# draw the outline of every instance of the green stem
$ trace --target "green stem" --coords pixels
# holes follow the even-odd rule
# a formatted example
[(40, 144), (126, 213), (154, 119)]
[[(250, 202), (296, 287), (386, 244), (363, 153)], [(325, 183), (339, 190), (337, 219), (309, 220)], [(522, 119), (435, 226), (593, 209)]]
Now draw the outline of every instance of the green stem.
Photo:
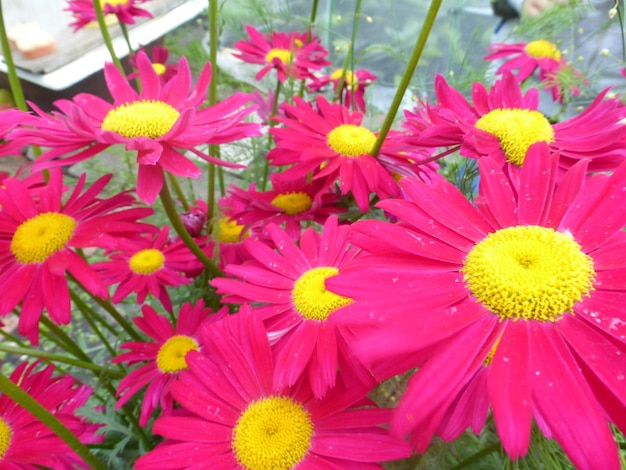
[[(270, 128), (274, 126), (275, 123), (272, 118), (276, 115), (278, 106), (279, 97), (281, 92), (282, 84), (281, 80), (277, 80), (277, 83), (271, 112), (268, 118), (268, 125)], [(269, 162), (266, 157), (264, 164), (264, 168), (263, 177), (261, 185), (261, 191), (265, 191), (269, 175)], [(268, 131), (268, 151), (271, 147), (272, 141), (272, 134)]]
[[(310, 17), (307, 37), (310, 42), (312, 35), (312, 30), (315, 24), (317, 15), (318, 7), (318, 0), (314, 0), (313, 3)], [(305, 88), (305, 84), (306, 80), (303, 78), (300, 82), (300, 87), (299, 91), (298, 96), (303, 97)]]
[(484, 458), (484, 457), (501, 449), (501, 445), (499, 441), (486, 447), (475, 453), (452, 468), (452, 470), (460, 470), (468, 467), (479, 461)]
[(46, 426), (68, 445), (75, 453), (83, 459), (90, 469), (97, 470), (106, 470), (106, 468), (100, 461), (63, 423), (41, 405), (31, 396), (8, 378), (0, 373), (0, 391)]
[(0, 0), (0, 43), (2, 48), (4, 59), (6, 63), (8, 71), (7, 71), (9, 83), (15, 103), (20, 110), (24, 111), (28, 111), (28, 108), (14, 62), (6, 31), (3, 13), (2, 1)]
[(0, 351), (7, 353), (32, 357), (42, 358), (47, 363), (59, 363), (71, 365), (87, 370), (95, 372), (99, 375), (108, 376), (115, 379), (120, 379), (122, 378), (127, 374), (117, 371), (95, 364), (91, 362), (87, 362), (68, 357), (61, 354), (57, 354), (42, 350), (23, 347), (10, 346), (0, 341)]
[(190, 207), (188, 202), (176, 176), (168, 172), (168, 177), (176, 195), (176, 196), (181, 203), (185, 211), (189, 211)]
[(400, 106), (405, 92), (409, 85), (426, 43), (442, 2), (442, 0), (431, 0), (430, 6), (410, 59), (399, 85), (389, 110), (388, 111), (378, 136), (371, 153), (373, 156), (377, 156), (390, 129)]
[[(209, 26), (209, 58), (212, 69), (212, 77), (209, 85), (208, 94), (208, 105), (213, 106), (217, 101), (218, 68), (217, 61), (217, 56), (219, 37), (219, 9), (218, 0), (209, 0), (208, 20)], [(209, 163), (207, 175), (208, 181), (207, 204), (208, 208), (207, 219), (212, 220), (215, 208), (216, 171), (215, 170), (215, 165)], [(211, 144), (208, 149), (209, 155), (220, 159), (220, 153), (219, 146)], [(220, 178), (220, 186), (223, 186), (223, 171), (221, 166), (218, 171)], [(224, 188), (221, 188), (222, 193)]]
[(159, 195), (161, 202), (171, 224), (183, 242), (189, 249), (203, 264), (207, 270), (215, 276), (224, 276), (223, 270), (219, 269), (215, 262), (208, 257), (196, 243), (183, 225), (179, 217), (166, 180), (164, 180), (163, 186)]
[(102, 8), (100, 0), (93, 0), (93, 4), (97, 19), (100, 31), (106, 46), (111, 56), (113, 62), (122, 74), (122, 75), (126, 76), (125, 72), (121, 63), (115, 52), (110, 34), (106, 25)]
[[(360, 20), (362, 4), (362, 0), (358, 0), (355, 7), (351, 38), (347, 55), (343, 67), (342, 73), (337, 86), (337, 92), (339, 100), (341, 100), (342, 91), (345, 82), (345, 78), (348, 68), (354, 76), (354, 46)], [(353, 87), (351, 86), (348, 92), (354, 93)], [(352, 100), (352, 106), (354, 106), (354, 100)]]
[(134, 53), (135, 52), (131, 44), (130, 39), (129, 33), (126, 24), (119, 22), (119, 23), (121, 30), (129, 51), (129, 55)]
[(42, 316), (40, 321), (56, 338), (55, 343), (64, 348), (68, 352), (72, 354), (79, 359), (88, 362), (94, 362), (84, 352), (76, 342), (71, 338), (58, 326), (49, 319), (49, 318)]

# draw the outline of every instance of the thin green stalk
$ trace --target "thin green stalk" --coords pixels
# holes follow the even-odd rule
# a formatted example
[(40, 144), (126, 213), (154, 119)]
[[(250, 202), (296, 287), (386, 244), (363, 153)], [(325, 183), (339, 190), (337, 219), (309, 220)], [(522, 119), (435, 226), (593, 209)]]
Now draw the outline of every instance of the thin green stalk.
[(0, 351), (7, 353), (32, 357), (42, 358), (47, 363), (59, 363), (66, 364), (78, 367), (82, 369), (93, 371), (99, 375), (107, 376), (116, 379), (122, 379), (126, 374), (122, 372), (113, 370), (109, 368), (98, 365), (92, 362), (81, 361), (61, 354), (57, 354), (46, 351), (24, 347), (13, 346), (0, 342)]
[[(338, 98), (340, 99), (345, 81), (345, 77), (348, 69), (354, 74), (354, 46), (360, 21), (362, 4), (362, 0), (358, 0), (355, 7), (351, 38), (347, 54), (343, 66), (342, 74), (339, 80), (337, 87)], [(353, 88), (348, 92), (354, 93)], [(354, 100), (352, 100), (352, 106), (354, 106)]]
[(134, 50), (131, 43), (129, 33), (126, 24), (119, 22), (119, 27), (120, 25), (121, 30), (129, 51), (129, 54), (134, 54)]
[(189, 211), (190, 207), (188, 202), (176, 176), (168, 172), (168, 176), (171, 184), (178, 199), (181, 203), (185, 211)]
[(110, 34), (106, 25), (102, 8), (100, 0), (93, 0), (93, 4), (97, 19), (100, 31), (106, 46), (111, 56), (113, 62), (122, 74), (126, 76), (125, 72), (121, 63), (115, 52)]
[(164, 180), (163, 186), (159, 195), (161, 202), (170, 222), (178, 235), (185, 244), (203, 264), (208, 271), (215, 276), (224, 276), (223, 270), (219, 269), (216, 263), (208, 257), (196, 243), (183, 225), (179, 217), (166, 180)]
[[(316, 21), (318, 8), (318, 0), (313, 0), (313, 1), (309, 23), (307, 38), (310, 41), (312, 37), (312, 31)], [(305, 87), (306, 79), (302, 79), (300, 82), (300, 87), (298, 95), (303, 98)]]
[(28, 108), (14, 62), (6, 31), (3, 13), (2, 1), (0, 0), (0, 42), (2, 49), (4, 58), (8, 71), (7, 71), (9, 83), (15, 103), (20, 110), (24, 111), (28, 111)]
[[(208, 18), (209, 28), (209, 58), (212, 69), (212, 77), (209, 85), (208, 94), (208, 105), (211, 106), (217, 103), (218, 68), (217, 63), (217, 56), (219, 37), (219, 9), (218, 0), (209, 0)], [(208, 212), (207, 216), (209, 221), (213, 218), (215, 203), (215, 185), (216, 174), (215, 165), (209, 164), (207, 175), (208, 181), (208, 189), (207, 198)], [(210, 155), (216, 158), (220, 158), (219, 146), (211, 144), (208, 151)], [(223, 193), (223, 171), (221, 167), (218, 170), (220, 181), (221, 192)]]
[(40, 322), (57, 338), (56, 344), (62, 346), (67, 352), (72, 354), (79, 359), (88, 362), (93, 362), (89, 357), (74, 340), (67, 335), (63, 330), (49, 319), (49, 318), (42, 316)]
[(438, 12), (443, 0), (431, 0), (431, 2), (422, 28), (419, 35), (412, 54), (399, 85), (389, 110), (386, 115), (378, 136), (371, 153), (373, 156), (377, 156), (387, 135), (390, 130), (403, 98), (405, 92), (409, 85), (435, 21)]
[[(272, 118), (276, 115), (277, 111), (279, 98), (281, 91), (282, 86), (282, 82), (277, 79), (277, 83), (271, 112), (268, 118), (268, 125), (271, 129), (275, 124)], [(264, 164), (264, 168), (263, 177), (261, 184), (261, 191), (265, 191), (269, 175), (269, 162), (266, 157)], [(272, 134), (268, 131), (268, 151), (271, 147), (272, 141)]]
[(0, 391), (32, 415), (52, 431), (61, 439), (79, 456), (83, 459), (90, 469), (97, 470), (106, 470), (106, 468), (94, 454), (58, 419), (41, 405), (31, 396), (8, 378), (0, 373)]
[(482, 459), (486, 456), (492, 453), (496, 452), (502, 448), (500, 442), (497, 442), (486, 447), (475, 453), (452, 468), (452, 470), (461, 470), (467, 468), (476, 463)]

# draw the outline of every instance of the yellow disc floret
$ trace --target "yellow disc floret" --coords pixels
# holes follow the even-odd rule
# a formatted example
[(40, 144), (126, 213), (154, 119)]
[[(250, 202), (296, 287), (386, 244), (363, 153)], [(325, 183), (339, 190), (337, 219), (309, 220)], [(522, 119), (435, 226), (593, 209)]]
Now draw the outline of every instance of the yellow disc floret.
[(184, 335), (175, 335), (168, 339), (160, 348), (157, 355), (157, 366), (160, 371), (164, 373), (175, 373), (188, 368), (186, 360), (186, 354), (192, 350), (198, 350), (199, 346), (194, 338)]
[(109, 111), (105, 117), (101, 125), (102, 130), (114, 132), (124, 137), (129, 138), (145, 137), (150, 138), (157, 138), (161, 137), (169, 132), (176, 122), (179, 116), (179, 112), (169, 104), (164, 102), (153, 100), (142, 100), (123, 104)]
[(327, 143), (333, 150), (342, 156), (347, 157), (355, 157), (370, 153), (376, 141), (376, 137), (374, 133), (363, 127), (349, 124), (345, 124), (337, 127), (330, 131), (327, 137)]
[(475, 298), (489, 310), (504, 319), (518, 319), (548, 321), (558, 321), (564, 313), (571, 313), (573, 306), (592, 291), (595, 274), (592, 258), (583, 253), (580, 246), (569, 233), (562, 233), (549, 228), (531, 225), (504, 228), (490, 234), (476, 245), (465, 258), (462, 270), (467, 286)]
[(267, 53), (265, 58), (266, 62), (271, 63), (274, 59), (278, 58), (283, 64), (289, 64), (293, 61), (293, 56), (292, 52), (286, 49), (273, 48)]
[(292, 192), (290, 193), (282, 193), (273, 198), (271, 202), (272, 205), (282, 210), (289, 215), (295, 215), (308, 210), (312, 207), (313, 200), (309, 195), (303, 192)]
[(343, 69), (336, 69), (330, 76), (330, 80), (337, 81), (341, 79), (342, 75), (344, 76), (344, 85), (348, 88), (355, 90), (358, 88), (358, 83), (352, 71), (348, 70), (344, 73)]
[(64, 248), (73, 236), (77, 223), (75, 219), (64, 214), (53, 212), (38, 214), (19, 225), (12, 238), (10, 248), (17, 261), (24, 264), (44, 262), (48, 257)]
[(214, 239), (222, 243), (238, 243), (249, 236), (249, 230), (242, 234), (244, 226), (237, 223), (236, 220), (232, 220), (228, 217), (221, 217), (214, 226), (212, 233)]
[(109, 5), (115, 7), (115, 6), (124, 5), (128, 4), (129, 0), (100, 0), (100, 4), (102, 8), (106, 5)]
[(166, 72), (166, 67), (164, 64), (160, 63), (152, 63), (152, 66), (154, 70), (159, 76), (162, 75)]
[(313, 430), (313, 425), (309, 414), (302, 405), (286, 397), (272, 396), (251, 403), (240, 416), (233, 430), (232, 445), (238, 463), (246, 470), (290, 470), (300, 463), (309, 452)]
[(558, 48), (555, 44), (547, 40), (535, 40), (537, 41), (532, 41), (527, 44), (524, 49), (527, 54), (534, 57), (543, 58), (550, 58), (560, 62), (561, 57), (561, 53)]
[(292, 292), (292, 298), (295, 308), (300, 315), (309, 320), (326, 320), (334, 311), (351, 303), (352, 299), (338, 295), (326, 289), (325, 280), (338, 274), (338, 269), (334, 267), (317, 267), (307, 271), (296, 280)]
[(519, 166), (523, 164), (528, 148), (536, 142), (554, 142), (554, 131), (548, 119), (540, 111), (524, 109), (514, 109), (494, 109), (477, 120), (475, 127), (491, 134), (498, 138), (501, 146), (509, 162)]
[(6, 421), (6, 420), (0, 417), (0, 461), (2, 461), (11, 443), (12, 434), (12, 430), (10, 426)]
[(144, 275), (150, 275), (162, 268), (165, 262), (165, 258), (162, 252), (157, 249), (143, 249), (132, 256), (129, 262), (129, 267), (134, 273)]

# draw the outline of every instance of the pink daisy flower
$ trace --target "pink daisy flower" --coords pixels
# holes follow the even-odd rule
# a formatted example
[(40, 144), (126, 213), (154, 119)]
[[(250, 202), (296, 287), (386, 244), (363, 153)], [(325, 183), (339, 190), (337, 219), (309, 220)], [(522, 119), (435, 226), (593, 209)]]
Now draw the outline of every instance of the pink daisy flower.
[(397, 408), (391, 424), (392, 432), (401, 435), (411, 432), (418, 453), (425, 450), (434, 433), (441, 430), (450, 439), (459, 434), (456, 424), (481, 428), (490, 405), (502, 446), (513, 460), (527, 453), (533, 419), (544, 435), (557, 441), (578, 469), (620, 469), (616, 444), (608, 422), (626, 432), (626, 316), (622, 307), (626, 299), (626, 244), (624, 198), (626, 190), (626, 163), (619, 166), (612, 175), (587, 176), (589, 160), (583, 159), (558, 180), (559, 157), (550, 155), (546, 144), (536, 144), (531, 148), (521, 171), (519, 187), (510, 181), (493, 158), (480, 158), (480, 192), (473, 207), (454, 186), (443, 182), (431, 186), (409, 178), (402, 182), (408, 200), (384, 200), (378, 205), (399, 219), (397, 225), (381, 221), (364, 221), (353, 224), (353, 241), (367, 252), (361, 267), (328, 280), (328, 288), (340, 295), (354, 297), (354, 303), (337, 313), (337, 322), (363, 322), (362, 341), (354, 345), (356, 354), (381, 376), (419, 366)]
[[(163, 84), (164, 84), (177, 73), (177, 67), (175, 64), (167, 63), (169, 56), (169, 49), (158, 45), (151, 48), (152, 66)], [(131, 54), (129, 57), (129, 64), (134, 70), (138, 70), (137, 58), (136, 54)], [(139, 77), (139, 72), (134, 72), (128, 75), (128, 79), (134, 79)], [(139, 50), (146, 52), (143, 48)]]
[(84, 288), (97, 297), (106, 298), (108, 294), (106, 287), (96, 273), (75, 250), (93, 247), (105, 248), (113, 243), (116, 237), (133, 236), (145, 228), (137, 220), (152, 214), (152, 210), (148, 208), (127, 208), (135, 202), (130, 194), (124, 193), (105, 199), (97, 197), (110, 179), (111, 175), (103, 176), (85, 190), (85, 174), (79, 178), (72, 192), (64, 203), (61, 171), (52, 171), (46, 187), (31, 190), (24, 181), (11, 178), (5, 179), (0, 190), (0, 289), (0, 315), (7, 315), (21, 303), (18, 331), (36, 344), (38, 340), (38, 321), (45, 308), (55, 324), (67, 324), (70, 320), (70, 300), (66, 272), (74, 277)]
[(133, 240), (120, 240), (115, 247), (115, 251), (108, 255), (110, 260), (91, 265), (107, 286), (119, 284), (112, 297), (112, 303), (119, 303), (134, 292), (137, 296), (137, 304), (143, 304), (148, 294), (158, 299), (167, 311), (172, 312), (172, 303), (166, 287), (176, 287), (191, 283), (188, 273), (197, 271), (202, 268), (202, 264), (182, 241), (170, 242), (168, 238), (169, 232), (169, 227), (165, 226), (157, 235)]
[(342, 307), (351, 303), (352, 299), (334, 294), (325, 288), (326, 280), (337, 275), (345, 264), (353, 260), (360, 251), (347, 242), (348, 226), (338, 226), (337, 216), (331, 216), (325, 224), (321, 235), (311, 227), (303, 232), (298, 247), (285, 231), (274, 225), (267, 225), (266, 230), (277, 251), (261, 241), (248, 240), (244, 243), (251, 259), (240, 265), (227, 265), (223, 270), (237, 279), (216, 278), (211, 281), (218, 293), (225, 295), (222, 301), (231, 303), (254, 302), (265, 305), (254, 309), (255, 313), (263, 318), (275, 348), (278, 368), (275, 377), (278, 385), (292, 386), (302, 375), (308, 375), (314, 395), (321, 398), (336, 384), (338, 367), (344, 376), (357, 374), (357, 379), (372, 385), (370, 374), (363, 374), (359, 364), (354, 361), (349, 345), (351, 337), (348, 328), (339, 328), (335, 325), (333, 313)]
[[(100, 4), (104, 15), (111, 14), (115, 15), (120, 23), (131, 24), (135, 24), (135, 17), (153, 18), (152, 14), (148, 11), (137, 6), (150, 0), (100, 0)], [(89, 23), (93, 21), (98, 21), (92, 0), (68, 0), (67, 6), (64, 10), (70, 12), (75, 20), (68, 26), (73, 27), (74, 33)]]
[[(307, 85), (312, 91), (318, 91), (324, 87), (329, 83), (332, 83), (335, 94), (339, 96), (340, 100), (347, 108), (356, 110), (365, 113), (366, 109), (366, 103), (364, 97), (365, 93), (365, 89), (377, 79), (376, 75), (364, 69), (357, 70), (353, 72), (350, 69), (345, 71), (341, 68), (336, 70), (329, 75), (314, 78), (312, 82)], [(339, 89), (340, 82), (342, 86), (340, 91)]]
[[(26, 410), (3, 394), (0, 398), (0, 466), (4, 469), (16, 469), (33, 470), (48, 468), (57, 470), (81, 468), (88, 468), (81, 458), (60, 438), (45, 425), (34, 417)], [(34, 371), (40, 362), (29, 364), (23, 362), (10, 375), (10, 380), (32, 396), (35, 400), (58, 419), (84, 444), (103, 442), (102, 436), (95, 435), (100, 425), (90, 424), (76, 414), (77, 410), (86, 404), (93, 391), (88, 386), (82, 385), (69, 375), (52, 377), (54, 366), (50, 365), (39, 371)]]
[(115, 363), (142, 364), (130, 372), (119, 384), (117, 394), (119, 398), (116, 408), (120, 408), (147, 385), (146, 391), (141, 403), (140, 425), (145, 426), (153, 412), (160, 406), (162, 415), (172, 415), (173, 401), (170, 392), (171, 384), (178, 379), (180, 372), (188, 368), (185, 355), (190, 351), (203, 349), (199, 333), (201, 324), (220, 320), (228, 311), (224, 308), (215, 313), (209, 308), (205, 308), (204, 301), (200, 300), (194, 304), (188, 302), (182, 305), (174, 327), (167, 316), (160, 315), (149, 305), (142, 305), (142, 316), (132, 318), (138, 328), (154, 341), (123, 343), (120, 347), (129, 351), (116, 356), (111, 362)]
[(626, 110), (617, 99), (605, 99), (607, 90), (599, 94), (592, 104), (578, 116), (552, 125), (545, 116), (538, 111), (538, 89), (531, 89), (524, 95), (510, 71), (503, 71), (503, 75), (489, 91), (480, 83), (474, 83), (471, 104), (441, 76), (437, 76), (435, 86), (438, 105), (427, 104), (427, 109), (416, 114), (407, 113), (405, 127), (408, 131), (407, 141), (418, 146), (450, 147), (447, 153), (458, 149), (463, 156), (473, 158), (492, 156), (509, 170), (518, 173), (529, 147), (535, 142), (547, 142), (552, 151), (560, 151), (561, 156), (560, 163), (562, 169), (567, 169), (583, 158), (590, 158), (589, 171), (613, 171), (624, 159), (626, 152), (623, 140), (626, 135), (626, 125), (622, 123)]
[(286, 127), (281, 128), (275, 127), (270, 130), (276, 141), (276, 147), (269, 152), (267, 157), (272, 165), (278, 166), (296, 164), (281, 174), (285, 178), (298, 178), (313, 173), (313, 180), (322, 179), (330, 186), (338, 177), (341, 193), (345, 195), (351, 191), (360, 210), (365, 213), (369, 208), (369, 199), (371, 192), (376, 193), (381, 199), (399, 195), (399, 187), (391, 174), (381, 163), (386, 148), (383, 144), (382, 156), (374, 158), (370, 153), (376, 140), (376, 134), (361, 125), (363, 115), (358, 112), (350, 112), (347, 107), (340, 104), (331, 104), (323, 96), (318, 96), (316, 101), (317, 109), (307, 102), (297, 97), (294, 98), (295, 105), (283, 104), (288, 117), (275, 119)]
[(289, 78), (300, 79), (313, 78), (312, 71), (318, 70), (332, 63), (325, 59), (329, 52), (321, 45), (318, 37), (313, 33), (305, 32), (301, 33), (295, 32), (286, 33), (282, 32), (274, 32), (267, 34), (263, 34), (250, 25), (246, 25), (246, 30), (250, 40), (241, 40), (235, 43), (234, 47), (242, 52), (233, 55), (245, 62), (265, 65), (256, 75), (256, 79), (261, 80), (270, 70), (275, 69), (279, 80), (283, 82)]
[(322, 181), (316, 180), (311, 183), (307, 182), (306, 177), (291, 179), (281, 177), (281, 174), (275, 173), (270, 176), (273, 189), (268, 191), (257, 192), (253, 182), (247, 190), (232, 185), (226, 198), (222, 199), (220, 205), (225, 214), (247, 229), (255, 227), (261, 229), (269, 223), (280, 225), (284, 224), (285, 230), (294, 241), (299, 239), (303, 222), (316, 222), (322, 225), (327, 217), (334, 213), (344, 212), (345, 209), (338, 207), (339, 196), (324, 189)]
[(273, 375), (280, 370), (280, 365), (274, 363), (266, 332), (260, 320), (244, 308), (240, 313), (202, 328), (205, 352), (190, 351), (187, 355), (188, 368), (170, 388), (175, 400), (182, 406), (184, 414), (157, 418), (153, 428), (154, 433), (167, 437), (166, 441), (134, 462), (136, 470), (201, 468), (262, 470), (269, 469), (287, 470), (291, 469), (336, 468), (383, 469), (378, 462), (406, 457), (411, 453), (407, 442), (390, 436), (382, 426), (388, 417), (389, 410), (379, 409), (363, 399), (365, 390), (357, 387), (335, 389), (323, 400), (316, 400), (305, 382), (294, 388), (276, 387)]
[(151, 205), (163, 186), (164, 171), (178, 176), (197, 178), (201, 173), (201, 169), (179, 151), (189, 151), (211, 163), (224, 166), (240, 167), (200, 152), (196, 147), (203, 144), (221, 144), (259, 134), (259, 125), (241, 122), (254, 109), (244, 106), (249, 100), (249, 96), (242, 93), (236, 93), (220, 103), (202, 109), (211, 75), (210, 64), (205, 66), (194, 88), (190, 91), (191, 73), (186, 59), (182, 57), (178, 65), (178, 73), (163, 86), (146, 53), (139, 52), (136, 58), (143, 90), (138, 94), (112, 63), (105, 64), (105, 79), (115, 103), (109, 103), (94, 95), (78, 94), (71, 100), (60, 100), (55, 103), (61, 112), (48, 115), (32, 104), (38, 116), (24, 115), (21, 128), (12, 134), (16, 139), (30, 139), (31, 144), (49, 148), (34, 163), (35, 170), (74, 164), (94, 156), (111, 145), (122, 144), (129, 150), (136, 150), (138, 167), (137, 195)]

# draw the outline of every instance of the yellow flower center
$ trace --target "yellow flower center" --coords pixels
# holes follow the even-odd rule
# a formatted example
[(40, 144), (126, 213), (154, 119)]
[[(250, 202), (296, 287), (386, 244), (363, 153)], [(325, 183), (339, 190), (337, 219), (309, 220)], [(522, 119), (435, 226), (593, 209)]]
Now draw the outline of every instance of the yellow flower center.
[(554, 142), (554, 131), (548, 119), (540, 111), (524, 109), (494, 109), (477, 120), (475, 127), (496, 136), (509, 162), (519, 166), (523, 164), (528, 148), (536, 142)]
[(152, 63), (152, 66), (155, 71), (159, 76), (164, 74), (166, 70), (166, 66), (164, 64), (158, 63)]
[(289, 193), (278, 194), (271, 202), (271, 204), (281, 209), (286, 213), (290, 215), (294, 215), (309, 210), (312, 206), (313, 201), (309, 195), (303, 192), (293, 192)]
[(376, 135), (369, 130), (363, 127), (349, 124), (345, 124), (335, 128), (327, 135), (327, 143), (333, 150), (342, 156), (347, 157), (355, 157), (370, 153), (376, 141)]
[(295, 281), (292, 291), (292, 297), (294, 305), (298, 313), (305, 318), (311, 320), (325, 320), (336, 310), (352, 303), (352, 299), (338, 295), (325, 289), (325, 280), (338, 274), (338, 269), (334, 267), (318, 267), (308, 270)]
[[(351, 70), (346, 70), (344, 78), (344, 85), (349, 88), (356, 90), (358, 87), (358, 83), (356, 83), (354, 75)], [(330, 79), (334, 81), (340, 80), (343, 74), (343, 69), (337, 69), (330, 75)]]
[(185, 358), (187, 353), (192, 350), (198, 350), (200, 345), (191, 337), (184, 335), (175, 335), (168, 339), (159, 349), (156, 360), (158, 369), (164, 373), (175, 373), (188, 368), (188, 366)]
[(164, 102), (153, 100), (143, 100), (134, 102), (125, 103), (109, 111), (105, 117), (101, 125), (101, 130), (111, 131), (127, 138), (145, 137), (152, 138), (158, 138), (168, 133), (176, 122), (179, 116), (179, 112), (170, 105)]
[(557, 46), (553, 43), (549, 41), (545, 40), (537, 40), (528, 43), (524, 49), (527, 54), (534, 57), (545, 58), (551, 58), (559, 62), (561, 58), (561, 54)]
[(240, 225), (234, 220), (232, 220), (228, 217), (222, 217), (217, 222), (213, 230), (213, 238), (218, 241), (224, 243), (238, 243), (249, 236), (249, 231), (241, 235), (245, 225)]
[(276, 57), (284, 64), (290, 64), (293, 59), (293, 55), (291, 51), (285, 49), (273, 48), (267, 53), (265, 58), (266, 62), (271, 63)]
[(11, 240), (10, 249), (17, 261), (24, 264), (44, 262), (48, 257), (64, 248), (73, 236), (77, 223), (75, 219), (64, 214), (53, 212), (40, 214), (27, 220), (19, 225)]
[(12, 436), (12, 431), (10, 425), (6, 422), (7, 421), (0, 416), (0, 461), (3, 459), (10, 445)]
[(121, 5), (125, 5), (127, 4), (129, 0), (100, 0), (100, 4), (103, 8), (106, 5), (116, 6)]
[(130, 268), (134, 273), (144, 275), (150, 275), (162, 268), (164, 264), (165, 258), (162, 252), (157, 249), (144, 249), (134, 254), (129, 261)]
[(250, 404), (239, 418), (233, 430), (232, 445), (238, 462), (245, 470), (290, 470), (300, 463), (309, 452), (313, 430), (313, 424), (309, 414), (302, 405), (287, 397), (273, 396), (268, 398), (264, 398)]
[(467, 286), (475, 298), (488, 309), (503, 319), (553, 321), (559, 320), (561, 315), (571, 311), (574, 305), (592, 291), (595, 274), (592, 258), (582, 252), (580, 246), (570, 234), (539, 226), (517, 226), (497, 230), (475, 245), (466, 257), (462, 270)]

